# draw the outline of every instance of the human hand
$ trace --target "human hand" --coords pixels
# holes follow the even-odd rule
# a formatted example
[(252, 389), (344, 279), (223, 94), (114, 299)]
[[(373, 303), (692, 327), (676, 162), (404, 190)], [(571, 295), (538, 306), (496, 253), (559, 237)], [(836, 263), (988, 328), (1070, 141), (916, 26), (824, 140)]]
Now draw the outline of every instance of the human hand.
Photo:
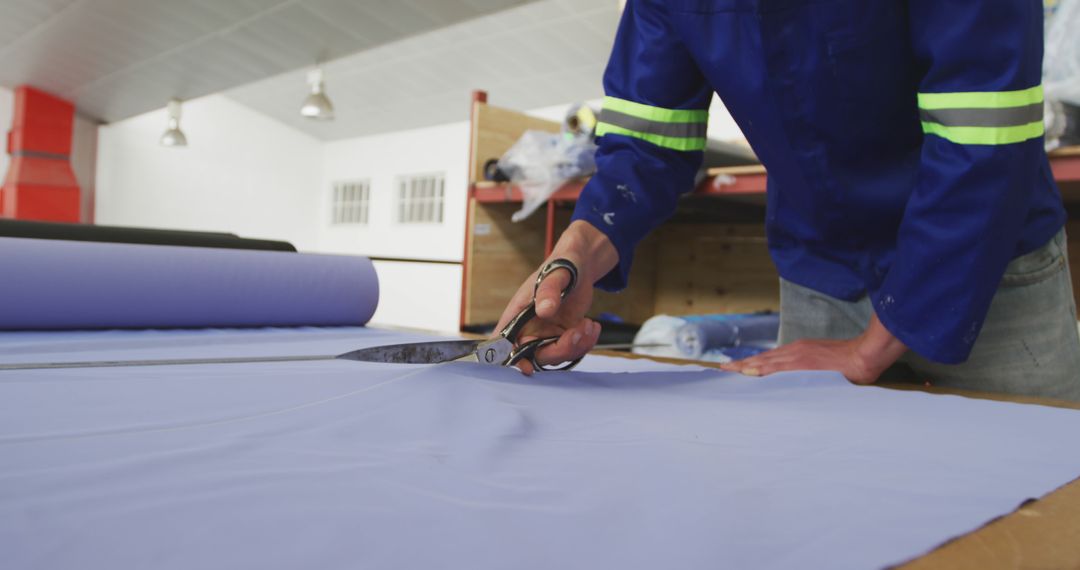
[[(618, 256), (614, 247), (605, 235), (585, 221), (575, 221), (564, 232), (555, 246), (549, 259), (563, 258), (572, 262), (579, 271), (577, 286), (563, 298), (561, 294), (570, 281), (569, 271), (557, 270), (547, 275), (536, 289), (536, 318), (529, 322), (516, 340), (519, 344), (535, 338), (556, 336), (557, 341), (538, 350), (536, 354), (537, 363), (551, 365), (574, 360), (583, 356), (597, 343), (601, 328), (599, 324), (585, 317), (591, 305), (593, 294), (593, 284), (617, 264)], [(539, 268), (525, 280), (510, 300), (495, 330), (502, 330), (508, 322), (532, 301)], [(523, 360), (516, 365), (528, 376), (535, 372), (531, 362)]]
[(749, 358), (721, 365), (722, 369), (753, 376), (763, 376), (777, 372), (795, 370), (831, 370), (840, 372), (850, 381), (857, 384), (871, 384), (907, 350), (906, 346), (892, 335), (880, 322), (875, 315), (865, 332), (858, 337), (847, 340), (801, 340)]

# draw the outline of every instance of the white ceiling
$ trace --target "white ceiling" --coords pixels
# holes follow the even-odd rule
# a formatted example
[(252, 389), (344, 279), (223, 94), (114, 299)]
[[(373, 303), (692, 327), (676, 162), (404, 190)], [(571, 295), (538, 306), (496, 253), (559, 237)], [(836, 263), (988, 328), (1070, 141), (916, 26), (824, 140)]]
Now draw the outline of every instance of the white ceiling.
[(297, 111), (306, 93), (305, 70), (296, 70), (230, 90), (227, 96), (325, 141), (464, 120), (468, 117), (470, 92), (475, 89), (488, 90), (491, 103), (521, 110), (597, 98), (602, 95), (601, 75), (611, 50), (619, 13), (617, 0), (543, 0), (438, 29), (342, 58), (325, 65), (326, 90), (336, 109), (336, 119), (328, 123), (302, 118)]
[[(0, 0), (0, 85), (30, 84), (74, 101), (83, 113), (110, 122), (161, 107), (170, 97), (190, 99), (313, 65), (317, 60), (330, 60), (533, 1), (529, 0)], [(343, 121), (351, 120), (353, 99), (361, 100), (365, 88), (357, 77), (367, 72), (354, 72), (352, 92), (343, 74), (336, 101), (340, 101)], [(419, 89), (427, 88), (416, 80), (422, 73), (402, 70), (402, 78), (392, 86), (414, 85)], [(258, 99), (258, 89), (236, 91), (238, 100)], [(372, 64), (401, 55), (377, 49), (378, 59), (367, 61)], [(301, 76), (293, 98), (302, 97), (304, 86)], [(436, 71), (452, 76), (457, 72), (453, 67)]]

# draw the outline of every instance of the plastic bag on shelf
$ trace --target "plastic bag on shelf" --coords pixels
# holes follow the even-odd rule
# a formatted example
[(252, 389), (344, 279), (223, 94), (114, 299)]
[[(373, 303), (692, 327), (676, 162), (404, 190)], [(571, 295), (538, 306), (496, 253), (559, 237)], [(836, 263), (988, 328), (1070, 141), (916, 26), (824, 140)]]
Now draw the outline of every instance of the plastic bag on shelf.
[(1076, 31), (1080, 26), (1080, 0), (1046, 0), (1045, 41), (1043, 80), (1045, 103), (1045, 121), (1046, 125), (1045, 144), (1048, 150), (1080, 141), (1080, 35)]
[(520, 189), (524, 197), (522, 208), (511, 217), (514, 222), (524, 220), (548, 200), (553, 193), (564, 183), (572, 178), (590, 175), (595, 171), (595, 145), (588, 136), (570, 136), (566, 134), (529, 130), (499, 159), (498, 166)]
[(1047, 0), (1046, 5), (1046, 31), (1043, 73), (1044, 91), (1048, 99), (1063, 101), (1080, 106), (1080, 33), (1076, 33), (1080, 26), (1080, 0)]

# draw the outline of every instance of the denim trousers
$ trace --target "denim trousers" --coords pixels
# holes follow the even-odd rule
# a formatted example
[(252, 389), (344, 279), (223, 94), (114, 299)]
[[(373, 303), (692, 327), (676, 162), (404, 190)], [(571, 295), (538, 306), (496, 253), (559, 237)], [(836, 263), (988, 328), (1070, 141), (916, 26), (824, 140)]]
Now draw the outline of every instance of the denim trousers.
[[(908, 366), (907, 380), (928, 381), (935, 386), (1080, 401), (1080, 338), (1066, 248), (1066, 236), (1063, 230), (1041, 248), (1014, 259), (1008, 266), (992, 302), (982, 329), (967, 360), (961, 364), (949, 365), (932, 362), (909, 350), (897, 364)], [(781, 279), (780, 343), (785, 344), (801, 339), (848, 339), (860, 335), (868, 325), (873, 313), (872, 305), (867, 295), (855, 301), (844, 301)]]

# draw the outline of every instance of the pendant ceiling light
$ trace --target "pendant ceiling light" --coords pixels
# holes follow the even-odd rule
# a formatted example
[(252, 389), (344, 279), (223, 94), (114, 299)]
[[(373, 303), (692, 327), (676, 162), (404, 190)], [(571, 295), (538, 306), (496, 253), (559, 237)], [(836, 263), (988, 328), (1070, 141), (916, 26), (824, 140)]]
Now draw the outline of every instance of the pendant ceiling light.
[(334, 118), (334, 111), (332, 103), (326, 95), (324, 86), (323, 73), (321, 68), (316, 68), (309, 73), (308, 78), (308, 83), (311, 91), (304, 101), (300, 109), (300, 114), (305, 117), (320, 120), (330, 120)]
[(167, 129), (163, 134), (159, 141), (162, 146), (171, 147), (187, 147), (187, 142), (186, 137), (180, 128), (181, 108), (181, 101), (177, 99), (173, 99), (168, 102), (167, 108), (168, 118)]

